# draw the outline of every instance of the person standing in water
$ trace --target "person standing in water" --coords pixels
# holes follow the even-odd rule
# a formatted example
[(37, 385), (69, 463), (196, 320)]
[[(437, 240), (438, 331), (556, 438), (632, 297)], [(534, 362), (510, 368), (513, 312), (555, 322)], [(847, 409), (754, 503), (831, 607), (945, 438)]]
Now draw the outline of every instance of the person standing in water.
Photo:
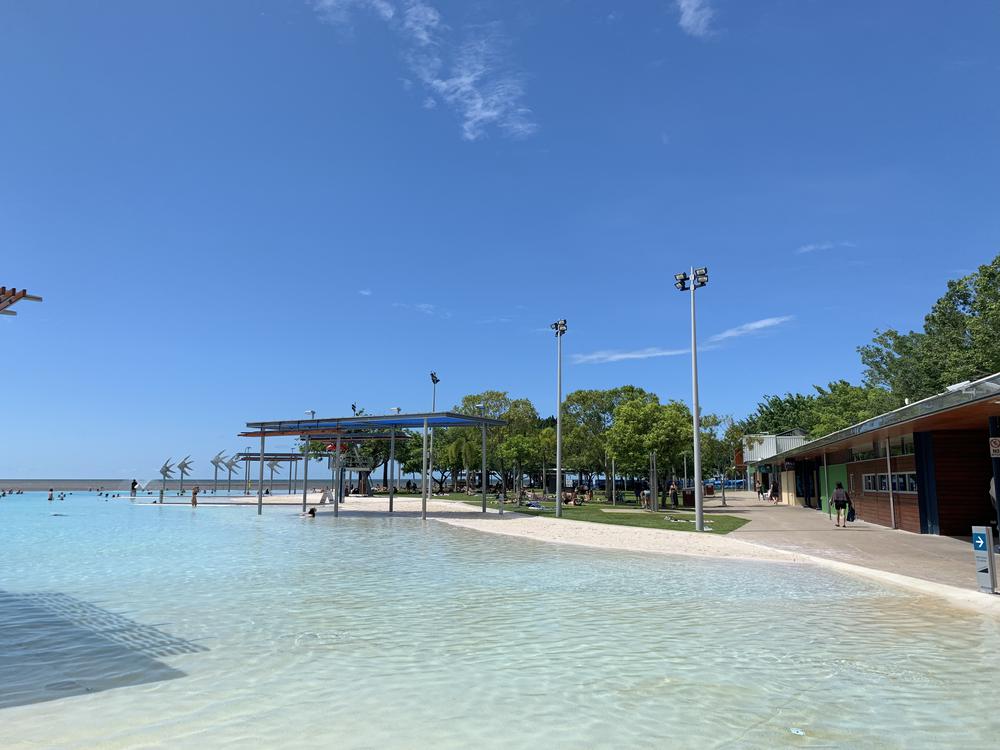
[(191, 503), (192, 507), (197, 507), (197, 496), (200, 491), (200, 486), (196, 485), (192, 490), (191, 499)]
[(53, 488), (49, 488), (47, 500), (51, 503), (54, 499), (54, 492)]
[(138, 483), (134, 478), (131, 483), (130, 494), (131, 498), (136, 498)]

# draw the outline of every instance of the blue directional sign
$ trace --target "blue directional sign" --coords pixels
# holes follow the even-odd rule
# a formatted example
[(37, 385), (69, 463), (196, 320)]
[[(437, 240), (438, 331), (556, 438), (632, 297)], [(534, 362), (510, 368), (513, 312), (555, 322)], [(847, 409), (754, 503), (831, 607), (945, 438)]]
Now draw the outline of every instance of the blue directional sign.
[(996, 576), (992, 543), (993, 534), (991, 527), (985, 526), (972, 527), (971, 532), (979, 591), (993, 594), (996, 590)]

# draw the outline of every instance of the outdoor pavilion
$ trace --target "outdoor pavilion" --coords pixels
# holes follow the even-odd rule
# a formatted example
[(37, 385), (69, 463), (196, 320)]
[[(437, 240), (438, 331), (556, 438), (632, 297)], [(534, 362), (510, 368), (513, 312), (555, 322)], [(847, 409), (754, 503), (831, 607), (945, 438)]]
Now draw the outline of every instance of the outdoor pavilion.
[[(302, 453), (294, 452), (269, 452), (262, 455), (249, 452), (240, 452), (235, 455), (236, 460), (243, 462), (247, 469), (246, 477), (249, 478), (249, 466), (251, 462), (261, 461), (265, 464), (278, 463), (283, 463), (287, 462), (289, 465), (288, 481), (290, 494), (292, 491), (293, 471), (290, 469), (305, 457)], [(272, 475), (270, 480), (269, 487), (273, 487), (273, 468)]]
[[(423, 429), (421, 519), (427, 518), (427, 502), (431, 487), (428, 448), (428, 430), (437, 427), (479, 427), (482, 434), (482, 512), (486, 512), (486, 437), (488, 428), (505, 426), (504, 421), (481, 416), (445, 412), (375, 415), (356, 415), (332, 418), (246, 422), (247, 429), (240, 437), (260, 437), (258, 496), (258, 516), (263, 512), (263, 477), (267, 437), (296, 437), (309, 441), (329, 441), (335, 445), (334, 457), (339, 470), (334, 502), (334, 515), (338, 514), (343, 491), (343, 468), (340, 462), (343, 447), (350, 444), (375, 439), (390, 441), (389, 465), (391, 474), (389, 485), (389, 511), (392, 512), (395, 489), (395, 441), (397, 432), (405, 436), (405, 430), (419, 428)], [(306, 498), (309, 461), (304, 464), (303, 511), (306, 506)]]

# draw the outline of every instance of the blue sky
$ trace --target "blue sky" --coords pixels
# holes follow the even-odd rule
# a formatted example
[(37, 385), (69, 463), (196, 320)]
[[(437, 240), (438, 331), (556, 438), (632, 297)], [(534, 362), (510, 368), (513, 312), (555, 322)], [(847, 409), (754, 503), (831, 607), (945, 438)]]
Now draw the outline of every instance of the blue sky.
[(544, 413), (554, 412), (554, 342), (547, 324), (565, 316), (565, 390), (635, 384), (670, 398), (690, 398), (688, 301), (671, 287), (673, 272), (707, 264), (712, 280), (699, 296), (700, 359), (704, 410), (741, 416), (763, 395), (861, 375), (856, 349), (878, 327), (914, 328), (950, 279), (1000, 252), (998, 100), (1000, 9), (986, 0), (955, 3), (792, 0), (563, 1), (273, 0), (220, 1), (10, 0), (0, 5), (0, 68), (5, 116), (0, 119), (0, 285), (26, 287), (46, 299), (0, 321), (4, 360), (0, 477), (152, 475), (165, 457), (191, 453), (202, 475), (212, 453), (242, 447), (234, 436), (246, 420), (346, 413), (354, 401), (372, 411), (427, 409), (431, 368), (440, 373), (439, 404), (488, 387), (532, 398)]

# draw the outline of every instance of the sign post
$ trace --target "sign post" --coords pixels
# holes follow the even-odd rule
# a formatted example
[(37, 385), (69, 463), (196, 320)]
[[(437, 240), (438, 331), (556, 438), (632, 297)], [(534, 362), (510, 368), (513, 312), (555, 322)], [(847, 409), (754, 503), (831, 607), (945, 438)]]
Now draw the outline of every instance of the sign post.
[(996, 590), (996, 575), (994, 561), (992, 528), (988, 526), (973, 526), (972, 531), (972, 542), (977, 574), (977, 583), (981, 592), (993, 594)]

